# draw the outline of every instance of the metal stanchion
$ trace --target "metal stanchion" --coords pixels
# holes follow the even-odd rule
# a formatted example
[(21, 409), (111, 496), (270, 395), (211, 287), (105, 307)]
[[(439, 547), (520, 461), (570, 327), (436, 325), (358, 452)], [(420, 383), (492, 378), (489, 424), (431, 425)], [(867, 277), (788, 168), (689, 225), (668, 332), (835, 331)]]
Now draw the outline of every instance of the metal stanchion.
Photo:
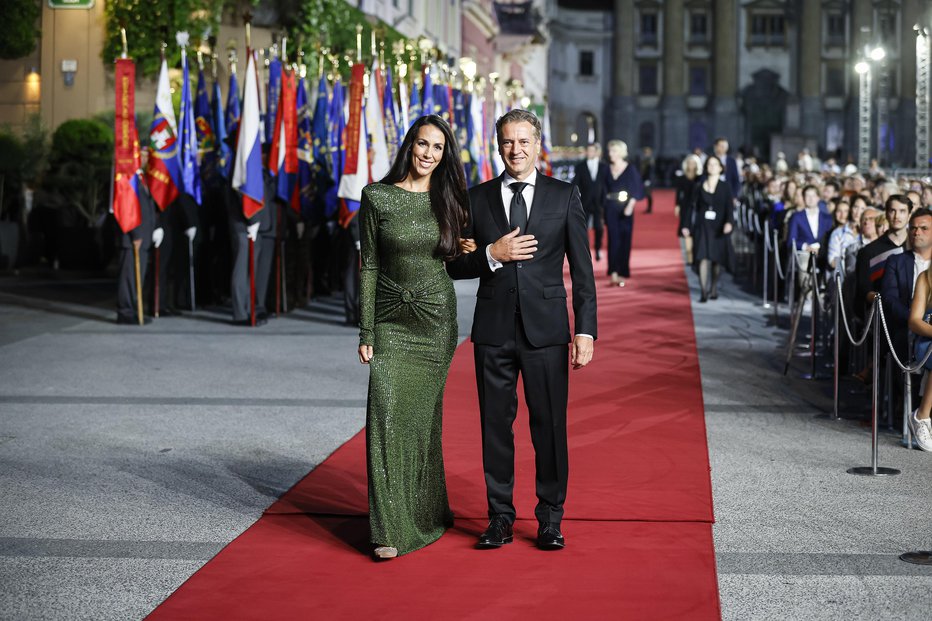
[(790, 257), (790, 262), (789, 275), (786, 281), (787, 290), (788, 306), (792, 314), (795, 303), (795, 290), (796, 282), (797, 260), (795, 255), (796, 251), (796, 240), (792, 239), (790, 247), (791, 248)]
[[(778, 318), (779, 296), (779, 280), (778, 276), (782, 278), (780, 267), (780, 256), (778, 248), (778, 232), (774, 230), (772, 234), (773, 264), (773, 297), (774, 319), (775, 325)], [(765, 225), (769, 227), (769, 220)]]
[(886, 421), (888, 429), (892, 429), (893, 411), (893, 387), (892, 382), (893, 376), (891, 354), (888, 352), (885, 358), (886, 364), (884, 376), (884, 417)]
[(767, 299), (768, 290), (769, 254), (767, 247), (769, 240), (769, 222), (765, 222), (764, 231), (763, 265), (762, 307), (767, 309), (771, 306)]
[(834, 367), (833, 376), (833, 388), (834, 392), (833, 411), (830, 419), (835, 421), (839, 420), (839, 401), (840, 357), (840, 335), (839, 331), (840, 301), (840, 276), (836, 270), (836, 276), (833, 280), (836, 288), (833, 305), (834, 325), (833, 350)]
[[(810, 255), (808, 258), (807, 271), (807, 276), (809, 292), (808, 295), (811, 301), (809, 346), (810, 372), (801, 376), (803, 379), (812, 380), (817, 379), (817, 358), (819, 305), (816, 275), (815, 270), (815, 257)], [(805, 296), (800, 303), (805, 305)]]
[(909, 418), (912, 412), (911, 401), (911, 392), (912, 374), (907, 370), (904, 374), (903, 416), (903, 427), (901, 444), (907, 448), (912, 450), (912, 438), (909, 426)]
[[(889, 476), (901, 474), (899, 470), (892, 468), (878, 467), (878, 432), (879, 414), (878, 410), (879, 388), (879, 357), (881, 321), (881, 312), (874, 313), (872, 330), (874, 330), (873, 347), (872, 410), (872, 449), (871, 466), (854, 467), (847, 470), (846, 473), (865, 476)], [(879, 306), (882, 302), (879, 294), (874, 301), (875, 305)]]

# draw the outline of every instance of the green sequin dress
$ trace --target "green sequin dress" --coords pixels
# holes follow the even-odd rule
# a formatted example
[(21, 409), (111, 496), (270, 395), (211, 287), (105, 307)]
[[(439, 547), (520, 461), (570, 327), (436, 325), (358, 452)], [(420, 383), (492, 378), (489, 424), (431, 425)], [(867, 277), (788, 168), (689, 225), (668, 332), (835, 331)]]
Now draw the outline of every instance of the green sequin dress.
[(365, 187), (360, 208), (361, 262), (360, 297), (360, 344), (373, 345), (367, 407), (367, 461), (371, 543), (395, 547), (401, 555), (435, 542), (452, 522), (447, 495), (441, 447), (442, 400), (448, 371), (457, 343), (456, 296), (443, 262), (433, 255), (439, 239), (439, 226), (431, 210), (429, 193), (413, 193), (396, 186), (376, 183)]

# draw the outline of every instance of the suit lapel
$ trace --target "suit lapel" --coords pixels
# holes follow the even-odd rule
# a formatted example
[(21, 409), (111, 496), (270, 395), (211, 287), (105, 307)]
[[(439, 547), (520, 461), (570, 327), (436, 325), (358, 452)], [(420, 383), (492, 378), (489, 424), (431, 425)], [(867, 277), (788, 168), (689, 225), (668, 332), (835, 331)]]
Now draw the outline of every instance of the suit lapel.
[(534, 199), (533, 197), (527, 228), (527, 233), (531, 232), (535, 224), (541, 217), (540, 212), (545, 209), (546, 201), (545, 195), (547, 194), (548, 179), (538, 171), (536, 187), (534, 189)]
[(502, 175), (488, 184), (488, 190), (487, 201), (493, 220), (499, 228), (501, 236), (509, 232), (508, 222), (504, 212), (505, 208), (502, 199)]

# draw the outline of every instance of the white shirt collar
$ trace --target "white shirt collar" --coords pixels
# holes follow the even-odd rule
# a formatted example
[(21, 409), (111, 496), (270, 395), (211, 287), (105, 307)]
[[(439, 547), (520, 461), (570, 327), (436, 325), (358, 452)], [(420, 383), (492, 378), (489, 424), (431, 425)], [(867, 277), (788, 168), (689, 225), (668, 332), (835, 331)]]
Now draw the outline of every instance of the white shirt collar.
[[(523, 184), (524, 182), (533, 187), (536, 187), (536, 181), (538, 173), (536, 168), (533, 168), (531, 173), (528, 177), (523, 180)], [(504, 171), (502, 181), (503, 187), (506, 187), (517, 181), (506, 172)]]

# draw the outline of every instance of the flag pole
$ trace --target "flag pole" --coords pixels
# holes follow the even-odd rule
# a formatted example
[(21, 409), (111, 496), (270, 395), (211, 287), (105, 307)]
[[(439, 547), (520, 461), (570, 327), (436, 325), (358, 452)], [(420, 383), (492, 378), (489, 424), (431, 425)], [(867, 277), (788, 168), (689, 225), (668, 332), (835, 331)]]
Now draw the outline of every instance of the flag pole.
[[(255, 248), (255, 241), (249, 236), (249, 267), (250, 289), (250, 322), (252, 327), (256, 327), (256, 302), (255, 279), (255, 262), (254, 258)], [(244, 15), (245, 29), (245, 36), (247, 52), (247, 68), (248, 66), (248, 57), (253, 53), (251, 47), (251, 21), (252, 17), (251, 13), (247, 11)]]
[(136, 291), (137, 313), (138, 322), (140, 326), (144, 325), (144, 321), (142, 297), (141, 271), (140, 260), (140, 246), (143, 240), (132, 240), (134, 255), (135, 281)]

